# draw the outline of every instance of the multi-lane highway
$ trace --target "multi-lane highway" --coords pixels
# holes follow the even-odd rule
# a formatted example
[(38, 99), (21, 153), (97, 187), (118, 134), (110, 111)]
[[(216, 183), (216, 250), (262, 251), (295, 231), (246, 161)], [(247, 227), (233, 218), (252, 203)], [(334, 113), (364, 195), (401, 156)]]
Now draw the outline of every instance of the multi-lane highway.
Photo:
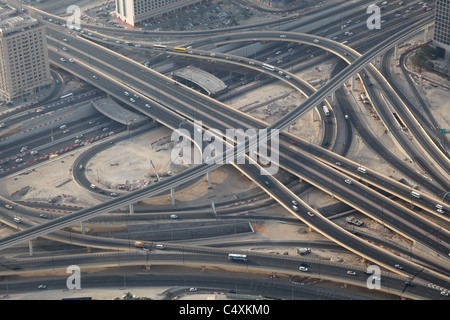
[[(77, 57), (74, 63), (60, 63), (60, 55), (52, 52), (50, 56), (54, 62), (96, 85), (106, 92), (114, 93), (117, 98), (166, 125), (175, 129), (187, 118), (192, 120), (194, 114), (192, 105), (195, 105), (195, 116), (201, 118), (207, 128), (247, 128), (250, 119), (244, 115), (237, 114), (228, 108), (223, 108), (217, 116), (212, 114), (212, 108), (206, 105), (213, 103), (212, 99), (204, 98), (182, 86), (174, 84), (172, 80), (150, 72), (141, 80), (122, 71), (135, 69), (139, 72), (137, 65), (114, 55), (82, 40), (70, 38), (68, 46), (71, 46), (70, 57)], [(334, 167), (325, 165), (311, 157), (298, 152), (299, 147), (292, 145), (292, 140), (297, 138), (288, 136), (281, 148), (282, 154), (280, 165), (318, 187), (330, 192), (349, 204), (395, 227), (400, 232), (433, 249), (438, 253), (446, 257), (448, 253), (448, 231), (423, 221), (406, 210), (356, 181), (350, 185), (344, 182), (346, 176)], [(251, 165), (238, 168), (249, 176), (293, 214), (329, 238), (349, 249), (394, 271), (400, 272), (392, 267), (399, 259), (361, 241), (352, 235), (342, 231), (299, 199), (273, 177), (264, 178), (259, 175), (256, 166)], [(12, 237), (1, 239), (2, 249), (18, 242), (51, 232), (130, 203), (158, 193), (202, 175), (207, 171), (218, 167), (218, 165), (203, 165), (190, 169), (181, 175), (163, 181), (154, 186), (108, 201), (103, 204), (23, 231)], [(392, 44), (411, 35), (407, 34), (384, 42), (371, 52), (359, 57), (347, 68), (285, 117), (268, 128), (286, 128), (307, 110), (319, 104), (344, 81), (363, 68), (366, 64)], [(438, 283), (445, 286), (448, 280), (415, 264), (409, 264), (402, 273), (413, 275), (421, 273), (420, 277), (431, 283)], [(131, 90), (149, 96), (136, 103), (121, 95), (124, 90)], [(331, 43), (335, 48), (329, 48), (321, 38), (320, 46), (346, 57), (343, 45)], [(382, 184), (391, 183), (391, 192), (405, 196), (404, 190), (387, 178)], [(301, 35), (301, 41), (317, 45), (315, 36)], [(359, 174), (353, 169), (353, 175), (359, 175), (361, 180), (372, 179), (373, 174)], [(423, 199), (432, 200), (426, 207), (433, 208), (437, 200), (425, 194)], [(293, 212), (292, 199), (299, 201), (300, 213)], [(266, 127), (264, 123), (254, 122), (255, 127)], [(277, 33), (278, 39), (287, 38), (287, 35)], [(120, 63), (128, 66), (123, 69), (114, 66)], [(314, 217), (304, 214), (310, 210), (315, 213)], [(270, 179), (270, 188), (265, 184), (264, 179)], [(286, 81), (286, 77), (280, 74), (275, 76)], [(52, 38), (60, 31), (52, 30)], [(229, 118), (218, 121), (226, 113)], [(151, 109), (144, 107), (144, 103), (151, 104)], [(335, 164), (337, 158), (332, 158), (331, 164)], [(407, 190), (407, 199), (412, 198)], [(288, 41), (299, 40), (292, 37)], [(412, 222), (403, 222), (412, 218)], [(185, 124), (190, 127), (190, 121)], [(374, 180), (368, 180), (375, 185)]]

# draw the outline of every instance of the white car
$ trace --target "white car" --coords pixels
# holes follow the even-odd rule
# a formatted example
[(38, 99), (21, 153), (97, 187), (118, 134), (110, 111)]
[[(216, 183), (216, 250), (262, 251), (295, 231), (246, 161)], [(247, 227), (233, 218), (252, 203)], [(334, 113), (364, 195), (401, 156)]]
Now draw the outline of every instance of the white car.
[(17, 163), (19, 163), (23, 161), (23, 159), (21, 158), (19, 158), (14, 161)]
[(345, 179), (345, 183), (349, 184), (350, 186), (352, 183), (353, 182), (349, 179)]
[(30, 152), (31, 155), (35, 155), (39, 152), (37, 150), (33, 150)]
[(195, 292), (199, 290), (196, 288), (190, 288), (190, 292)]
[(303, 266), (301, 266), (300, 265), (299, 270), (303, 272), (308, 272), (308, 268)]
[(151, 106), (149, 104), (145, 104), (145, 107), (150, 108)]
[(44, 285), (40, 285), (39, 284), (38, 289), (44, 289), (47, 287)]
[(130, 98), (130, 101), (134, 103), (136, 101), (132, 98)]

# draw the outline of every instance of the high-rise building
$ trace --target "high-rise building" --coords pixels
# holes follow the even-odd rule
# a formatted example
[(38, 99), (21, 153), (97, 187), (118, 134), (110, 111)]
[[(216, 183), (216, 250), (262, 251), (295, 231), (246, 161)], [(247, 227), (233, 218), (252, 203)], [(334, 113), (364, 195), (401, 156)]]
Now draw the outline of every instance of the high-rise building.
[[(3, 17), (0, 21), (0, 100), (8, 102), (18, 99), (26, 101), (43, 90), (47, 88), (52, 84), (45, 33), (45, 27), (35, 19), (25, 14), (14, 14), (15, 10), (7, 6), (0, 6), (0, 13)], [(5, 14), (9, 12), (12, 14)]]
[(435, 17), (434, 38), (433, 38), (435, 46), (445, 49), (445, 58), (448, 62), (450, 59), (450, 0), (437, 0), (435, 10)]
[(210, 1), (208, 0), (115, 0), (116, 7), (115, 12), (116, 17), (129, 24), (134, 26), (143, 22), (185, 9), (191, 6)]

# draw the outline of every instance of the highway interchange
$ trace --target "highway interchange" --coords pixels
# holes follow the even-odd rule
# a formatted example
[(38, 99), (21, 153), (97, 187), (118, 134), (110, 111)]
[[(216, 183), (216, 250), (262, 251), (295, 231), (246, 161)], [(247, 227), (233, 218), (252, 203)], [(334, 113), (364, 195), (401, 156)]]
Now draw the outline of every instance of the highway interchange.
[[(194, 136), (193, 119), (201, 120), (205, 129), (254, 128), (284, 129), (312, 108), (327, 99), (332, 107), (336, 128), (325, 126), (332, 134), (324, 136), (323, 146), (315, 146), (287, 132), (280, 134), (280, 167), (375, 220), (380, 221), (420, 246), (436, 253), (438, 261), (424, 264), (401, 258), (372, 245), (338, 226), (309, 205), (275, 176), (260, 176), (261, 165), (255, 164), (233, 166), (249, 178), (296, 218), (339, 245), (392, 273), (388, 286), (390, 291), (414, 299), (437, 299), (446, 297), (438, 293), (448, 291), (448, 270), (450, 246), (447, 215), (436, 212), (436, 204), (441, 204), (447, 213), (450, 209), (442, 200), (449, 187), (447, 155), (441, 151), (446, 149), (445, 139), (437, 146), (424, 130), (416, 130), (415, 117), (409, 117), (406, 106), (376, 68), (368, 64), (397, 43), (406, 40), (430, 22), (431, 14), (425, 12), (409, 18), (405, 25), (414, 26), (407, 31), (395, 32), (399, 24), (385, 32), (392, 36), (381, 42), (375, 37), (371, 48), (360, 54), (346, 46), (323, 37), (291, 31), (251, 31), (231, 33), (210, 37), (203, 43), (197, 40), (192, 43), (193, 49), (184, 53), (174, 53), (172, 44), (165, 49), (175, 55), (183, 55), (202, 60), (214, 60), (238, 65), (262, 72), (287, 83), (309, 98), (275, 123), (270, 125), (229, 107), (224, 103), (203, 95), (183, 85), (174, 85), (173, 80), (111, 50), (118, 45), (107, 33), (97, 36), (86, 36), (87, 30), (82, 34), (68, 34), (66, 29), (52, 23), (47, 23), (49, 52), (52, 63), (171, 129), (189, 128)], [(401, 163), (389, 162), (424, 189), (419, 200), (411, 198), (411, 188), (367, 168), (365, 175), (358, 172), (358, 164), (333, 151), (335, 135), (345, 132), (349, 121), (361, 133), (357, 115), (349, 110), (340, 114), (330, 98), (330, 94), (357, 73), (384, 123), (394, 133), (398, 133), (389, 112), (383, 114), (384, 107), (372, 85), (376, 83), (398, 111), (403, 109), (402, 119), (408, 119), (408, 127), (424, 149), (431, 155), (432, 161), (424, 160), (405, 140), (403, 134), (394, 135), (409, 152), (411, 157), (433, 178), (431, 182)], [(282, 64), (273, 71), (262, 70), (260, 61), (217, 51), (213, 58), (208, 49), (196, 49), (207, 43), (244, 43), (262, 40), (276, 42), (292, 42), (305, 43), (337, 55), (350, 65), (317, 91), (293, 74)], [(102, 203), (55, 219), (23, 218), (20, 225), (14, 224), (11, 211), (1, 209), (4, 222), (24, 230), (0, 239), (0, 249), (7, 249), (22, 242), (42, 236), (63, 242), (67, 241), (67, 231), (60, 230), (129, 205), (140, 200), (177, 188), (220, 167), (216, 164), (201, 164), (143, 189), (108, 199)], [(164, 263), (174, 264), (211, 265), (222, 264), (230, 250), (167, 243), (166, 248), (188, 253), (181, 256), (177, 253), (160, 255)], [(132, 251), (129, 256), (144, 257), (148, 264), (148, 256), (136, 251), (130, 241), (106, 239), (71, 233), (69, 242), (92, 247)], [(262, 268), (284, 270), (298, 273), (298, 258), (252, 254), (245, 267), (250, 270)], [(406, 207), (381, 194), (380, 190), (407, 202), (414, 202), (415, 207), (435, 217), (432, 222)], [(335, 272), (311, 264), (311, 270), (320, 270), (309, 274), (331, 279), (340, 275), (349, 282), (344, 270)], [(74, 165), (73, 176), (88, 190), (89, 185), (78, 165)], [(23, 210), (23, 217), (27, 214), (36, 215), (35, 210), (14, 203), (15, 210)], [(124, 95), (125, 91), (141, 95), (135, 103)], [(144, 42), (134, 50), (157, 51)], [(107, 127), (117, 133), (126, 129), (108, 122)], [(386, 159), (394, 158), (381, 147), (376, 151)], [(8, 148), (4, 156), (2, 151), (2, 158), (14, 158), (14, 150)], [(28, 143), (33, 148), (41, 146), (44, 142), (37, 139)], [(106, 124), (100, 122), (92, 131), (102, 131)], [(86, 118), (78, 123), (81, 130), (86, 128)], [(358, 284), (364, 287), (366, 278), (358, 277)], [(74, 63), (60, 61), (62, 57), (75, 59)], [(298, 203), (299, 213), (292, 208), (293, 199)], [(5, 265), (18, 265), (15, 261), (5, 261)], [(108, 141), (90, 153), (108, 146)], [(351, 186), (344, 182), (347, 177), (353, 180)], [(400, 263), (404, 267), (401, 271), (393, 266)], [(62, 45), (68, 48), (68, 52), (61, 52)], [(248, 147), (255, 142), (250, 136)], [(304, 212), (313, 212), (315, 216), (308, 216)], [(110, 36), (117, 40), (117, 31)], [(119, 35), (126, 38), (126, 30)], [(410, 280), (417, 286), (409, 287)], [(75, 123), (70, 127), (77, 129)]]

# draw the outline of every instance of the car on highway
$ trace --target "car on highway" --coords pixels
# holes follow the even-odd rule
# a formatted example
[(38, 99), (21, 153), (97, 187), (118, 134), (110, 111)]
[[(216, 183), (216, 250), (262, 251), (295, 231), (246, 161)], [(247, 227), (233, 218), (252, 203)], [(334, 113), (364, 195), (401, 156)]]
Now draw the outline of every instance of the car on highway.
[(150, 108), (152, 107), (148, 104), (145, 104), (145, 107)]
[(348, 271), (347, 272), (348, 275), (356, 276), (356, 272), (350, 270)]
[(74, 63), (75, 62), (74, 59), (70, 58), (69, 61), (69, 62)]
[(350, 186), (352, 183), (353, 182), (349, 179), (345, 179), (345, 183), (349, 184)]
[(109, 196), (116, 197), (119, 195), (117, 193), (113, 192), (109, 194), (111, 195)]
[(30, 152), (31, 155), (35, 155), (39, 152), (37, 150), (33, 150)]
[(67, 129), (62, 132), (65, 134), (69, 132), (71, 131), (68, 129)]
[(105, 132), (109, 130), (109, 129), (110, 128), (106, 127), (101, 130), (104, 132)]
[(399, 264), (395, 264), (394, 267), (400, 270), (403, 270), (403, 267), (400, 265)]
[(6, 208), (10, 210), (14, 209), (13, 208), (11, 205), (7, 204), (6, 206), (5, 204), (5, 208)]
[(79, 139), (77, 139), (73, 142), (76, 144), (82, 143), (81, 142), (81, 140)]
[(28, 150), (28, 146), (23, 146), (20, 151), (22, 153)]
[(79, 139), (84, 136), (81, 134), (80, 134), (76, 136), (76, 139)]
[(440, 294), (444, 296), (449, 296), (449, 295), (447, 291), (441, 291)]
[(308, 211), (307, 214), (312, 217), (315, 216), (313, 215), (315, 214), (310, 211)]
[(199, 290), (196, 288), (190, 288), (190, 290), (188, 291), (192, 292), (196, 292)]
[(60, 58), (61, 63), (62, 62), (65, 62), (66, 61), (65, 58)]
[(17, 163), (19, 163), (23, 161), (23, 159), (22, 158), (18, 158), (14, 161)]
[(4, 123), (0, 123), (0, 128), (2, 128), (6, 126), (6, 124)]
[(301, 266), (300, 265), (299, 270), (303, 272), (308, 272), (309, 269), (308, 268), (304, 266)]
[(95, 75), (94, 75), (91, 77), (97, 80), (99, 79), (99, 77)]
[(294, 200), (292, 200), (292, 204), (294, 205), (298, 205), (298, 203)]
[(67, 126), (66, 125), (62, 125), (58, 128), (62, 130), (63, 130), (67, 128)]
[(49, 217), (44, 213), (42, 213), (38, 216), (44, 219), (47, 219)]
[(44, 285), (38, 285), (38, 289), (44, 289), (47, 287)]
[(298, 211), (298, 207), (294, 205), (293, 204), (292, 208), (294, 211)]
[(135, 101), (135, 99), (131, 98), (130, 97), (130, 101), (134, 103)]
[(178, 216), (173, 214), (169, 216), (171, 217), (169, 218), (174, 219), (178, 219)]

